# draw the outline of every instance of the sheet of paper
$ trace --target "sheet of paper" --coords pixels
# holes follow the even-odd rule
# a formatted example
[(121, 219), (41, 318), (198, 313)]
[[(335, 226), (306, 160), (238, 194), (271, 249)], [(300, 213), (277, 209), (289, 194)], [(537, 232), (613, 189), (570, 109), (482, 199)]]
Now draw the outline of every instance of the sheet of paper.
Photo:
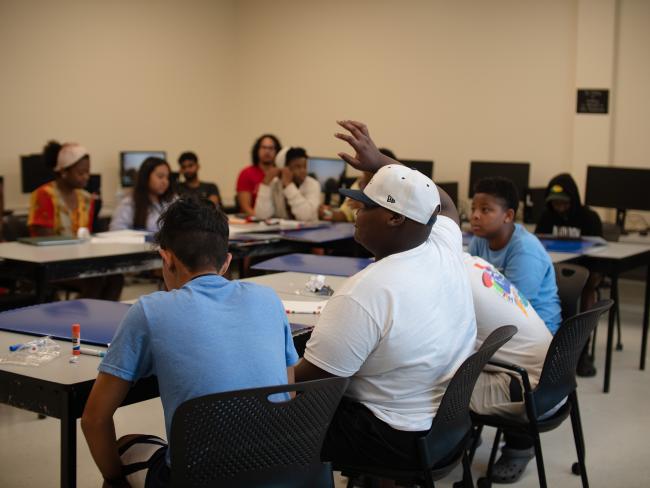
[(283, 304), (285, 308), (286, 314), (320, 314), (322, 310), (325, 306), (327, 302), (326, 300), (318, 301), (308, 301), (286, 300), (282, 300)]

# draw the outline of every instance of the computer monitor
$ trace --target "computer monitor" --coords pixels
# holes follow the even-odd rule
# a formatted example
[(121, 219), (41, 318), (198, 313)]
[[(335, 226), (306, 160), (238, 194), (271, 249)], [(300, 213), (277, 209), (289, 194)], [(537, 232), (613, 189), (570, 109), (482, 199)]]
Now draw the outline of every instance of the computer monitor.
[(149, 157), (155, 157), (167, 160), (166, 159), (166, 153), (163, 151), (122, 151), (120, 154), (120, 175), (122, 187), (129, 187), (134, 186), (137, 173), (143, 161)]
[(308, 160), (308, 174), (318, 180), (321, 185), (321, 190), (327, 193), (336, 192), (338, 189), (342, 178), (344, 177), (346, 164), (344, 160), (332, 158), (310, 157)]
[(647, 192), (650, 187), (650, 169), (600, 166), (588, 166), (587, 175), (585, 201), (586, 205), (598, 207), (617, 209), (617, 223), (623, 230), (626, 210), (650, 210), (650, 199)]
[(472, 198), (474, 194), (474, 187), (479, 180), (488, 177), (502, 177), (507, 178), (513, 181), (517, 189), (520, 201), (524, 200), (527, 188), (529, 187), (529, 181), (530, 163), (526, 162), (502, 162), (480, 161), (471, 161), (470, 166), (469, 197)]
[(538, 221), (546, 205), (546, 187), (533, 187), (527, 189), (524, 201), (524, 223), (536, 224)]
[(46, 165), (42, 154), (33, 154), (21, 156), (21, 181), (22, 193), (30, 193), (40, 186), (55, 179), (55, 174), (51, 167)]
[(446, 192), (452, 200), (455, 206), (458, 208), (458, 182), (436, 182), (436, 185)]
[(433, 175), (434, 161), (430, 160), (404, 160), (400, 159), (400, 162), (406, 166), (410, 167), (410, 168), (418, 170), (426, 176), (432, 179)]
[(101, 174), (90, 174), (90, 177), (86, 186), (85, 190), (92, 194), (101, 195)]

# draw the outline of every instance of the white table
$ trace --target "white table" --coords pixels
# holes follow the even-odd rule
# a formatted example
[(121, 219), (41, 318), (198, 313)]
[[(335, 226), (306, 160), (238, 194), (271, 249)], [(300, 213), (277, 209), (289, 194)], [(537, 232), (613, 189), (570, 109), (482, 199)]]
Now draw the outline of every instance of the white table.
[[(618, 279), (620, 274), (638, 267), (646, 266), (646, 284), (645, 291), (640, 364), (640, 370), (645, 369), (650, 309), (650, 244), (643, 244), (624, 242), (608, 242), (606, 246), (592, 247), (582, 254), (571, 259), (572, 262), (586, 266), (590, 271), (602, 273), (610, 277), (612, 282), (611, 291), (611, 297), (618, 303)], [(608, 329), (603, 390), (607, 393), (610, 388), (612, 350), (613, 346), (613, 337), (616, 307), (612, 307), (609, 312), (608, 323)]]
[[(76, 484), (76, 422), (81, 416), (95, 379), (100, 358), (93, 356), (82, 355), (77, 364), (69, 364), (71, 345), (69, 341), (56, 341), (61, 347), (61, 356), (39, 367), (0, 365), (0, 402), (48, 416), (60, 419), (60, 486), (74, 488)], [(280, 273), (278, 274), (248, 279), (247, 281), (256, 282), (276, 289), (281, 298), (296, 300), (323, 300), (307, 291), (296, 295), (295, 291), (304, 287), (309, 275), (298, 273)], [(123, 405), (127, 405), (157, 397), (159, 393), (156, 377), (149, 377), (141, 380), (132, 387)], [(33, 336), (0, 330), (0, 354), (6, 354), (10, 345), (33, 340)], [(309, 314), (290, 315), (290, 322), (307, 326), (315, 325), (318, 316)], [(294, 339), (297, 349), (304, 346), (308, 335), (300, 332)], [(328, 278), (326, 282), (336, 289), (346, 279), (342, 278)]]
[(27, 275), (35, 280), (37, 293), (37, 301), (42, 302), (45, 297), (46, 285), (50, 282), (69, 279), (94, 277), (156, 269), (161, 268), (161, 259), (150, 244), (127, 244), (90, 242), (52, 246), (37, 246), (14, 242), (0, 243), (0, 260), (2, 260), (2, 273), (6, 276), (22, 277)]

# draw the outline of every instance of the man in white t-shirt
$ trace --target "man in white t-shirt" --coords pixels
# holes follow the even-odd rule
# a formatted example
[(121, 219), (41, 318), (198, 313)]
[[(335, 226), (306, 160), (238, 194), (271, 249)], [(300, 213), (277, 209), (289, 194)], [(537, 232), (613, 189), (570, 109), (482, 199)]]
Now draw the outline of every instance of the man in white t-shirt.
[[(481, 258), (465, 254), (464, 260), (472, 292), (477, 325), (477, 349), (492, 331), (504, 325), (516, 325), (519, 331), (493, 355), (493, 360), (519, 365), (527, 370), (532, 388), (538, 384), (548, 349), (553, 337), (545, 323), (537, 314), (525, 296), (492, 265)], [(497, 415), (515, 420), (526, 416), (523, 400), (523, 390), (519, 376), (494, 367), (488, 366), (480, 375), (473, 392), (470, 406), (472, 411), (485, 415)], [(493, 468), (492, 481), (498, 483), (512, 483), (519, 478), (534, 455), (533, 442), (529, 437), (506, 432), (502, 455)], [(544, 415), (551, 415), (561, 406), (562, 402)]]
[(321, 457), (340, 465), (371, 465), (398, 468), (412, 468), (418, 465), (416, 439), (429, 429), (449, 381), (459, 366), (474, 350), (476, 327), (471, 292), (463, 262), (461, 233), (456, 209), (450, 199), (429, 178), (383, 155), (377, 150), (364, 124), (347, 121), (339, 123), (351, 134), (336, 134), (356, 150), (356, 157), (343, 153), (338, 155), (358, 169), (376, 173), (363, 190), (340, 190), (344, 195), (361, 203), (356, 222), (355, 239), (374, 254), (377, 261), (346, 281), (328, 302), (306, 347), (304, 358), (295, 369), (296, 382), (332, 376), (350, 377), (350, 385), (328, 430)]

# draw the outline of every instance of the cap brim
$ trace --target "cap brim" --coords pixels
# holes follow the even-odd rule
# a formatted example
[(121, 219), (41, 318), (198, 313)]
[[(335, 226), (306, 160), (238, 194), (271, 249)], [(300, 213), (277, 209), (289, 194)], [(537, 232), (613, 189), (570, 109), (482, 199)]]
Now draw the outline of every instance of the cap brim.
[(344, 189), (340, 189), (339, 193), (346, 197), (350, 198), (350, 199), (364, 203), (366, 205), (375, 207), (380, 206), (371, 199), (361, 190)]
[(565, 201), (567, 202), (571, 200), (569, 196), (564, 194), (551, 194), (546, 198), (546, 202), (554, 201)]

